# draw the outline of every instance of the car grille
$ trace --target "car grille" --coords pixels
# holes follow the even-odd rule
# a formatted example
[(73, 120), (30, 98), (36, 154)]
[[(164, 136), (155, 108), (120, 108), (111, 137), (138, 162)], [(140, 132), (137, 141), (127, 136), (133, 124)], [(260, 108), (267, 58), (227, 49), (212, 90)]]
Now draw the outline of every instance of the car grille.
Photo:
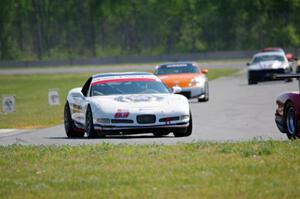
[(127, 119), (113, 119), (112, 118), (111, 123), (133, 123), (133, 120)]
[(275, 75), (278, 74), (284, 74), (285, 72), (285, 70), (283, 69), (265, 69), (263, 70), (253, 71), (249, 71), (249, 77), (251, 77), (251, 79), (258, 80), (271, 80), (275, 79)]
[(156, 116), (151, 114), (147, 114), (143, 115), (138, 115), (137, 118), (137, 122), (140, 124), (148, 124), (155, 123), (156, 119)]

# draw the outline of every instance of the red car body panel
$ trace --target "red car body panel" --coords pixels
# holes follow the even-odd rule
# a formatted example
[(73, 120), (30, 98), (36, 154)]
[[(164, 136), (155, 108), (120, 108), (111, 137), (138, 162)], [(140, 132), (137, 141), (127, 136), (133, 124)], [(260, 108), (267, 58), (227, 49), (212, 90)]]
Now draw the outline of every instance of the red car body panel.
[(298, 135), (300, 135), (300, 93), (298, 92), (289, 92), (287, 93), (283, 93), (277, 97), (276, 102), (277, 106), (275, 114), (275, 121), (278, 128), (282, 133), (286, 133), (284, 117), (285, 108), (288, 103), (291, 103), (295, 109), (296, 113), (297, 134)]
[(294, 61), (295, 59), (294, 55), (291, 53), (287, 53), (286, 56), (287, 60), (290, 61)]

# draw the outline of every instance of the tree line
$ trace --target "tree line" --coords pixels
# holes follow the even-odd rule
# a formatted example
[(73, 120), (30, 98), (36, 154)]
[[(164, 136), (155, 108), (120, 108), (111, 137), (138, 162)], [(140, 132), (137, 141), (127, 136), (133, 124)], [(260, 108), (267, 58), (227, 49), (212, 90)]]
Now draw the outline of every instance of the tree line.
[(285, 48), (298, 48), (299, 44), (300, 24), (298, 20), (298, 13), (300, 6), (300, 0), (182, 0), (170, 0), (164, 1), (156, 0), (66, 0), (0, 0), (0, 60), (37, 60), (98, 57), (129, 55), (150, 55), (229, 50), (250, 50), (257, 49), (267, 46), (279, 46)]

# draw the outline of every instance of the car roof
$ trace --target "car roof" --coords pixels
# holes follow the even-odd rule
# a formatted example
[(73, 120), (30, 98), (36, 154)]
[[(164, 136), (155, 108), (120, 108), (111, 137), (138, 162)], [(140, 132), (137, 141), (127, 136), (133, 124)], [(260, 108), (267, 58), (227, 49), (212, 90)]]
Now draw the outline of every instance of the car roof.
[(262, 52), (272, 52), (276, 51), (280, 52), (284, 52), (285, 51), (281, 48), (277, 47), (269, 47), (262, 49)]
[(123, 76), (136, 76), (140, 75), (145, 76), (149, 75), (150, 76), (155, 76), (151, 73), (147, 72), (120, 72), (118, 73), (102, 73), (96, 74), (91, 77), (95, 78), (108, 77)]
[(181, 62), (170, 62), (159, 64), (159, 66), (170, 65), (176, 65), (180, 64), (185, 65), (198, 65), (197, 62), (187, 61), (183, 61)]

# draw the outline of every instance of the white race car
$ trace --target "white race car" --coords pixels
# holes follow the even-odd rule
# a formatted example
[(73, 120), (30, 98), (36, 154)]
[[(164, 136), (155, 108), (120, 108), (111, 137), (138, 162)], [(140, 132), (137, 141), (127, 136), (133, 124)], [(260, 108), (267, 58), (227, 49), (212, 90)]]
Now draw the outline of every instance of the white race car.
[(254, 55), (252, 60), (251, 63), (247, 63), (248, 67), (248, 84), (255, 84), (261, 81), (276, 80), (275, 74), (288, 74), (292, 72), (293, 70), (285, 55), (282, 51), (278, 51), (280, 52), (261, 52)]
[(192, 116), (187, 98), (175, 93), (180, 92), (175, 86), (172, 92), (163, 84), (159, 78), (150, 73), (140, 72), (131, 72), (129, 73), (107, 73), (94, 75), (88, 79), (82, 88), (74, 88), (69, 91), (64, 111), (64, 120), (65, 130), (68, 137), (83, 137), (86, 131), (87, 137), (102, 137), (106, 135), (119, 134), (129, 134), (152, 133), (156, 136), (168, 135), (171, 131), (176, 137), (189, 136), (192, 132)]

